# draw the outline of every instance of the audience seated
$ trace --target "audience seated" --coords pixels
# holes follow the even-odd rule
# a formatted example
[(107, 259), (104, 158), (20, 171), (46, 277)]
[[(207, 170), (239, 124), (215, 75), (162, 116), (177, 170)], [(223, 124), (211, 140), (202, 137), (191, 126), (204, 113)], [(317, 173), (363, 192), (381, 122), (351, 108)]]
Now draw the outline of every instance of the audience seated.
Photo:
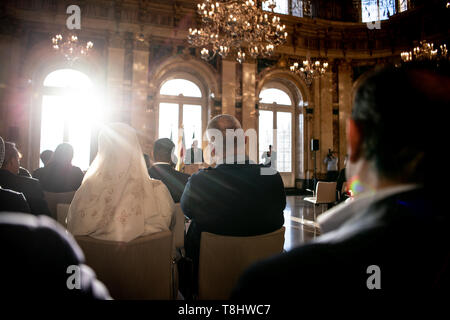
[(155, 141), (153, 154), (155, 162), (148, 171), (151, 178), (161, 180), (167, 187), (175, 203), (180, 202), (181, 197), (189, 177), (187, 174), (177, 171), (173, 168), (172, 157), (175, 146), (171, 140), (167, 138), (162, 138)]
[[(49, 209), (45, 200), (43, 192), (38, 180), (18, 175), (20, 164), (20, 159), (21, 155), (13, 143), (9, 142), (4, 142), (4, 157), (0, 172), (0, 187), (22, 193), (25, 197), (30, 209), (31, 213), (35, 215), (50, 215)], [(14, 196), (17, 200), (17, 196), (8, 195), (10, 198)], [(23, 207), (22, 203), (21, 207)]]
[(19, 169), (18, 175), (21, 176), (22, 176), (26, 177), (31, 178), (32, 176), (28, 170), (27, 169), (20, 166)]
[[(448, 258), (450, 250), (448, 232), (448, 210), (440, 210), (435, 206), (439, 198), (425, 192), (426, 188), (435, 188), (426, 179), (434, 174), (434, 168), (425, 168), (425, 154), (431, 139), (437, 135), (436, 129), (418, 130), (424, 119), (423, 106), (442, 113), (449, 105), (450, 79), (447, 66), (441, 65), (440, 71), (426, 65), (410, 64), (396, 68), (390, 67), (370, 74), (357, 89), (351, 118), (347, 124), (348, 156), (347, 175), (360, 192), (359, 196), (374, 194), (376, 198), (338, 227), (309, 243), (278, 256), (256, 264), (244, 273), (234, 291), (233, 299), (258, 299), (271, 300), (298, 299), (302, 293), (307, 293), (311, 299), (316, 299), (321, 295), (334, 300), (340, 297), (343, 290), (347, 293), (346, 298), (350, 302), (349, 294), (354, 295), (375, 297), (376, 291), (385, 295), (390, 292), (402, 292), (402, 300), (407, 295), (422, 296), (431, 289), (448, 290), (449, 282)], [(354, 202), (359, 201), (357, 195)]]
[(61, 143), (56, 149), (49, 163), (37, 173), (36, 179), (38, 177), (44, 191), (53, 192), (68, 192), (77, 190), (81, 184), (83, 177), (83, 173), (81, 169), (71, 164), (73, 157), (73, 147), (67, 143)]
[(174, 203), (166, 186), (161, 181), (150, 179), (135, 130), (126, 124), (117, 123), (105, 126), (99, 135), (97, 156), (88, 170), (81, 186), (76, 192), (68, 213), (68, 230), (75, 235), (85, 235), (102, 240), (121, 241), (127, 242), (141, 236), (168, 230), (174, 210)]
[(91, 299), (110, 299), (108, 291), (102, 283), (97, 280), (94, 272), (84, 264), (84, 258), (83, 253), (71, 236), (68, 236), (64, 229), (48, 217), (43, 216), (37, 217), (28, 214), (1, 212), (0, 217), (0, 250), (2, 254), (2, 262), (0, 266), (0, 273), (2, 277), (2, 287), (3, 299), (32, 301), (44, 299)]
[(40, 180), (43, 169), (47, 166), (51, 159), (54, 153), (53, 151), (49, 150), (45, 150), (40, 154), (40, 158), (44, 166), (33, 171), (33, 172), (32, 176), (37, 179)]
[[(219, 150), (218, 145), (226, 146), (226, 129), (232, 130), (241, 129), (239, 121), (231, 115), (220, 115), (213, 118), (208, 124), (207, 133), (214, 150), (217, 166), (200, 171), (190, 177), (181, 199), (181, 206), (185, 215), (192, 220), (188, 230), (185, 244), (186, 255), (194, 261), (194, 276), (198, 275), (196, 269), (198, 265), (200, 238), (202, 232), (208, 232), (221, 235), (238, 236), (254, 236), (272, 232), (281, 228), (284, 222), (283, 210), (286, 204), (286, 198), (283, 184), (280, 174), (274, 171), (272, 175), (261, 175), (262, 165), (253, 163), (247, 159), (242, 164), (237, 162), (238, 157), (247, 158), (244, 154), (238, 154), (238, 149), (241, 153), (245, 148), (239, 148), (235, 140), (234, 150)], [(222, 132), (223, 144), (213, 139), (209, 133), (215, 130)]]
[[(28, 204), (23, 194), (21, 193), (6, 189), (3, 189), (0, 185), (0, 211), (19, 212), (29, 213), (30, 211)], [(4, 158), (5, 152), (5, 147), (3, 139), (0, 136), (0, 167), (2, 166)]]
[(11, 212), (15, 212), (30, 213), (30, 209), (28, 204), (23, 194), (18, 192), (0, 187), (0, 212), (5, 211)]

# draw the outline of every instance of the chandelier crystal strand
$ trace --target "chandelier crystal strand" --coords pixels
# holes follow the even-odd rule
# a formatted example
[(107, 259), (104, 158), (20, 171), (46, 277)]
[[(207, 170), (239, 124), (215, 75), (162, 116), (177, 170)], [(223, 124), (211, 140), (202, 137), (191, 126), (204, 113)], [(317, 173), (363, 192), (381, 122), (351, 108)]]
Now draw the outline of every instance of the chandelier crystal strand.
[(65, 58), (70, 62), (72, 62), (83, 56), (87, 56), (93, 47), (93, 42), (89, 41), (84, 45), (80, 44), (76, 35), (70, 34), (64, 41), (64, 38), (60, 33), (52, 38), (52, 46), (54, 50), (59, 52), (64, 55)]
[(409, 62), (415, 60), (425, 60), (444, 59), (449, 59), (447, 47), (445, 43), (441, 45), (435, 49), (433, 43), (429, 43), (425, 41), (420, 41), (419, 46), (416, 47), (411, 51), (400, 52), (402, 53), (400, 55), (403, 62)]
[(263, 0), (262, 2), (267, 2), (271, 12), (266, 12), (259, 8), (256, 2), (252, 0), (242, 1), (223, 1), (215, 1), (207, 0), (197, 6), (197, 12), (202, 19), (202, 28), (189, 29), (188, 42), (193, 46), (198, 47), (202, 47), (201, 53), (201, 57), (206, 60), (210, 60), (217, 54), (224, 58), (233, 51), (236, 55), (236, 59), (240, 64), (249, 56), (253, 58), (261, 57), (267, 57), (272, 55), (276, 47), (286, 42), (287, 37), (286, 26), (280, 23), (280, 17), (274, 15), (273, 10), (276, 6), (274, 1)]
[(312, 60), (308, 58), (302, 62), (302, 66), (299, 66), (298, 62), (293, 63), (290, 67), (291, 71), (301, 76), (309, 87), (312, 83), (313, 79), (320, 77), (326, 73), (328, 66), (328, 62), (323, 62), (319, 60), (312, 61)]

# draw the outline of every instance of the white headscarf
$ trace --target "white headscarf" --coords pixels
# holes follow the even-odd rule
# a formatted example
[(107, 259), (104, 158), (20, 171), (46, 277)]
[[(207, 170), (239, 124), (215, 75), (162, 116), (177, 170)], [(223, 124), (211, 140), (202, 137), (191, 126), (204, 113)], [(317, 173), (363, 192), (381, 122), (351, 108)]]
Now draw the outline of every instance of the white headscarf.
[(80, 187), (76, 193), (70, 206), (67, 221), (68, 230), (75, 235), (86, 235), (103, 240), (122, 241), (128, 242), (140, 236), (158, 232), (168, 230), (174, 209), (174, 204), (168, 189), (161, 181), (150, 179), (148, 174), (140, 145), (135, 130), (126, 124), (116, 123), (106, 127), (99, 135), (98, 154), (86, 174)]

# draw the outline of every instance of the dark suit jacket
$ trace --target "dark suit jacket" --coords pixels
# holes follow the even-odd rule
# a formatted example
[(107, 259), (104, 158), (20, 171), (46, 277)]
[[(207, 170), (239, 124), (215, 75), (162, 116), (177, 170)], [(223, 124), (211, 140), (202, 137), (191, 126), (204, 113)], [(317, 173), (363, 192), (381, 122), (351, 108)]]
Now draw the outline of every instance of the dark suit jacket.
[(273, 175), (261, 175), (262, 165), (252, 164), (222, 164), (214, 168), (209, 168), (198, 172), (190, 177), (181, 200), (181, 206), (185, 215), (192, 219), (185, 242), (186, 255), (192, 258), (195, 265), (198, 258), (201, 232), (205, 231), (216, 234), (234, 236), (253, 236), (272, 232), (282, 227), (284, 220), (283, 211), (286, 204), (286, 199), (283, 182), (278, 172)]
[[(401, 292), (402, 300), (407, 295), (423, 296), (429, 289), (449, 289), (449, 271), (450, 243), (448, 233), (448, 211), (437, 210), (430, 199), (425, 198), (423, 190), (416, 190), (395, 195), (372, 204), (368, 209), (353, 218), (337, 230), (323, 235), (316, 240), (275, 257), (253, 265), (244, 273), (234, 290), (231, 298), (270, 301), (287, 299), (295, 299), (304, 303), (315, 301), (320, 294), (326, 294), (329, 299), (334, 300), (345, 297), (348, 303), (354, 303), (348, 296), (373, 298), (392, 292)], [(374, 285), (376, 272), (367, 268), (373, 265), (380, 267), (380, 280), (381, 290), (368, 289), (367, 282)]]
[(37, 215), (51, 215), (46, 202), (42, 189), (38, 180), (17, 175), (16, 175), (4, 169), (0, 169), (0, 186), (6, 189), (10, 189), (19, 192), (23, 193), (27, 201), (30, 208), (32, 214)]
[[(109, 298), (109, 293), (102, 283), (97, 280), (93, 271), (85, 265), (83, 253), (71, 236), (67, 234), (63, 228), (50, 218), (43, 216), (36, 217), (28, 214), (12, 213), (0, 213), (0, 250), (2, 254), (2, 262), (0, 266), (0, 274), (2, 274), (2, 297), (9, 299), (31, 300), (50, 299), (104, 299)], [(77, 273), (77, 268), (82, 281), (79, 289), (68, 289), (67, 283), (76, 284), (75, 277)], [(75, 269), (68, 269), (72, 265)]]
[(30, 209), (28, 204), (23, 194), (9, 189), (4, 189), (0, 187), (0, 212), (2, 211), (17, 212), (30, 213)]
[(33, 174), (33, 177), (39, 180), (44, 191), (59, 193), (66, 192), (76, 191), (80, 186), (84, 177), (84, 174), (80, 168), (75, 166), (63, 167), (56, 163), (49, 163), (48, 165), (35, 171)]
[(161, 180), (167, 187), (173, 199), (176, 203), (180, 202), (181, 197), (183, 193), (185, 186), (189, 178), (189, 175), (175, 170), (173, 167), (168, 164), (159, 163), (154, 165), (148, 170), (150, 177), (154, 179)]

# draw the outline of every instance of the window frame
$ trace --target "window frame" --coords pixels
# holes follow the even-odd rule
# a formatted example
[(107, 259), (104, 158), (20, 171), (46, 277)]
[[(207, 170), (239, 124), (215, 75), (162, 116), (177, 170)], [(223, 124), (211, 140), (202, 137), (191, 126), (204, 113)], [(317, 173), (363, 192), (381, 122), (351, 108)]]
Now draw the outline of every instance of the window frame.
[[(161, 103), (167, 103), (178, 104), (178, 129), (184, 128), (183, 119), (183, 105), (201, 105), (201, 128), (202, 136), (197, 139), (203, 147), (203, 135), (206, 129), (207, 113), (208, 100), (207, 87), (197, 78), (191, 74), (186, 72), (177, 72), (163, 78), (157, 87), (157, 92), (155, 102), (156, 112), (155, 119), (156, 125), (155, 136), (155, 140), (159, 139), (159, 111)], [(181, 94), (177, 96), (160, 94), (161, 89), (165, 82), (176, 79), (181, 79), (189, 81), (195, 84), (200, 90), (202, 97), (187, 97)], [(175, 144), (176, 149), (178, 153), (178, 137)], [(186, 145), (186, 149), (191, 146)]]
[[(277, 81), (269, 81), (262, 87), (258, 94), (258, 99), (263, 91), (267, 89), (277, 89), (282, 91), (288, 95), (291, 101), (291, 105), (281, 105), (276, 103), (263, 103), (259, 102), (259, 110), (269, 111), (273, 111), (273, 129), (276, 130), (278, 126), (277, 127), (278, 112), (287, 112), (291, 113), (291, 171), (284, 171), (279, 173), (286, 174), (295, 174), (295, 133), (296, 129), (295, 125), (296, 113), (296, 101), (290, 89), (285, 85)], [(259, 138), (259, 116), (258, 119), (258, 161), (260, 161)], [(276, 138), (276, 134), (273, 138), (275, 140)]]

